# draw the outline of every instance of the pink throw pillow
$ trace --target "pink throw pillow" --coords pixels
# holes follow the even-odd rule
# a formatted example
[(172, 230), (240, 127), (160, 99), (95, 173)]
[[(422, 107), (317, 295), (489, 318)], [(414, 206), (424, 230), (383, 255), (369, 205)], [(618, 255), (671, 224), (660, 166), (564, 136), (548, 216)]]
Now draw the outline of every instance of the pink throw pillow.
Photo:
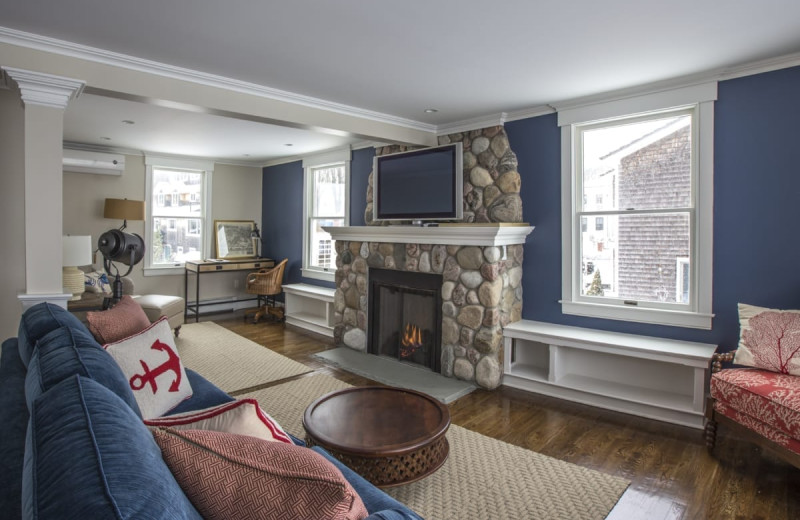
[(144, 421), (148, 427), (169, 427), (176, 430), (207, 430), (253, 436), (265, 440), (292, 444), (292, 440), (277, 422), (261, 409), (256, 399), (244, 399), (205, 409), (167, 416)]
[(150, 322), (141, 306), (132, 298), (128, 295), (124, 295), (120, 301), (115, 306), (108, 310), (87, 312), (88, 328), (97, 341), (101, 344), (116, 342), (139, 332), (150, 326)]
[(194, 394), (177, 351), (172, 331), (166, 317), (162, 317), (146, 329), (123, 340), (103, 346), (119, 365), (129, 384), (144, 419), (152, 419), (163, 415)]
[(323, 457), (308, 448), (277, 442), (268, 442), (249, 436), (200, 430), (177, 431), (172, 429), (160, 428), (151, 431), (164, 459), (184, 492), (203, 517), (209, 519), (251, 518), (257, 513), (260, 517), (303, 520), (312, 519), (330, 519), (353, 520), (366, 518), (367, 512), (362, 500), (336, 467)]
[(740, 341), (735, 356), (734, 363), (785, 374), (800, 375), (800, 310), (776, 310), (739, 303), (738, 307), (740, 323)]

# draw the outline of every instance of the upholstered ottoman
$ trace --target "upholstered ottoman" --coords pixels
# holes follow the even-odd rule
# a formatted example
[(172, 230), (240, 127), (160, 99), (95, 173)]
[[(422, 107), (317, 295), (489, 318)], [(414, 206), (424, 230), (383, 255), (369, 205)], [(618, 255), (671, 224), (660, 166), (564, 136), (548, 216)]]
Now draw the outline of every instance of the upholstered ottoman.
[(179, 336), (179, 329), (184, 324), (185, 301), (183, 297), (164, 295), (143, 295), (134, 297), (144, 311), (150, 321), (153, 322), (157, 320), (162, 316), (167, 316), (170, 327), (174, 329), (175, 336)]

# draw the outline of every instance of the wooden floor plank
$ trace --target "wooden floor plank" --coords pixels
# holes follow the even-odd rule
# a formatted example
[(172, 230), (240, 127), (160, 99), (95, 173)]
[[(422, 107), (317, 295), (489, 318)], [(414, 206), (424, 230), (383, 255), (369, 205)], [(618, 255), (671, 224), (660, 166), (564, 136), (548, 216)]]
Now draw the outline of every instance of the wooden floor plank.
[[(608, 518), (612, 520), (655, 519), (673, 520), (714, 519), (795, 520), (800, 518), (800, 471), (720, 428), (714, 457), (708, 456), (701, 431), (583, 405), (506, 387), (493, 391), (477, 390), (449, 405), (453, 423), (489, 436), (556, 458), (629, 479), (632, 483)], [(333, 348), (329, 340), (299, 332), (279, 323), (248, 323), (239, 318), (211, 317), (219, 324), (266, 347), (328, 375), (354, 385), (375, 384), (370, 380), (324, 364), (312, 357), (314, 353)]]

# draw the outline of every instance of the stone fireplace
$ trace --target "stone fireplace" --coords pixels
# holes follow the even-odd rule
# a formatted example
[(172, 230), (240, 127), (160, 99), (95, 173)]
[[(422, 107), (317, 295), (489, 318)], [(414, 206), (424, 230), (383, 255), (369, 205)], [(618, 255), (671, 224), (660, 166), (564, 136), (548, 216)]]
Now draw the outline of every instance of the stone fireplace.
[(523, 242), (533, 228), (526, 225), (498, 226), (476, 224), (467, 226), (445, 226), (426, 228), (407, 226), (328, 228), (334, 238), (337, 255), (334, 343), (367, 353), (373, 322), (369, 315), (370, 279), (372, 271), (393, 271), (401, 273), (427, 273), (440, 275), (441, 352), (439, 357), (440, 373), (446, 376), (474, 382), (485, 388), (492, 389), (500, 385), (502, 372), (502, 331), (507, 324), (521, 319)]
[[(440, 144), (461, 142), (463, 146), (464, 216), (462, 222), (440, 223), (439, 227), (421, 227), (385, 224), (373, 221), (372, 173), (369, 179), (366, 197), (365, 227), (326, 228), (334, 240), (337, 256), (336, 288), (334, 304), (334, 341), (338, 345), (373, 353), (373, 342), (398, 345), (397, 339), (384, 337), (405, 332), (406, 324), (400, 305), (413, 307), (416, 303), (396, 301), (390, 304), (394, 331), (384, 333), (374, 330), (375, 316), (370, 304), (372, 272), (418, 273), (437, 275), (438, 309), (428, 315), (438, 322), (441, 336), (438, 370), (443, 375), (473, 382), (489, 390), (501, 384), (503, 327), (521, 318), (523, 244), (533, 228), (522, 222), (521, 179), (517, 169), (517, 160), (502, 125), (438, 137)], [(377, 156), (405, 150), (405, 146), (391, 145), (376, 149)], [(437, 370), (435, 361), (430, 368)]]
[(367, 351), (372, 354), (385, 356), (440, 372), (441, 360), (441, 298), (442, 276), (438, 274), (371, 268), (368, 275), (368, 312), (369, 334), (367, 340)]

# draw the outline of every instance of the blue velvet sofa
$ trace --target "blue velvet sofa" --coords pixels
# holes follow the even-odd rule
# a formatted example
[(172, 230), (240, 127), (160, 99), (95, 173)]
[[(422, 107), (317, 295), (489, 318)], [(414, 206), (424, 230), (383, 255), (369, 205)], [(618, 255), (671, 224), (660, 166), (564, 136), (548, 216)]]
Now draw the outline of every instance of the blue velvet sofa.
[[(138, 408), (125, 378), (116, 363), (74, 316), (58, 306), (39, 304), (27, 310), (21, 318), (18, 337), (3, 341), (0, 362), (0, 516), (5, 519), (21, 518), (56, 519), (78, 518), (163, 519), (196, 519), (201, 517), (175, 481), (149, 431), (142, 422)], [(370, 515), (369, 520), (420, 519), (412, 511), (373, 486), (319, 448), (314, 448), (334, 463), (360, 495)], [(196, 373), (186, 369), (194, 395), (171, 412), (178, 413), (217, 405), (234, 399)]]

